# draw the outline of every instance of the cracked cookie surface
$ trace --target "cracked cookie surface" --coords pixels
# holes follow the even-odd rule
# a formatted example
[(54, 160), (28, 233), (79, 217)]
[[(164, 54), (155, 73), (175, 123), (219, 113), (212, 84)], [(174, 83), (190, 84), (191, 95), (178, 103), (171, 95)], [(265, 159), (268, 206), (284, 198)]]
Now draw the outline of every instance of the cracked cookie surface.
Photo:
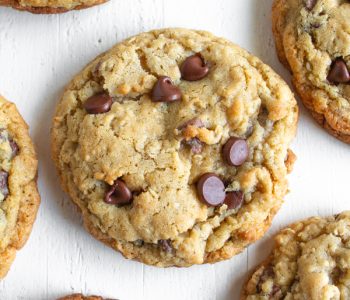
[(72, 10), (78, 10), (88, 8), (97, 5), (102, 4), (108, 0), (79, 0), (75, 1), (71, 0), (0, 0), (0, 6), (8, 6), (18, 10), (26, 11), (37, 14), (52, 14), (63, 13)]
[[(187, 266), (228, 259), (262, 236), (269, 227), (287, 192), (287, 175), (294, 161), (294, 156), (288, 147), (295, 134), (298, 112), (297, 104), (288, 86), (267, 66), (246, 51), (228, 41), (205, 32), (182, 29), (164, 29), (138, 35), (122, 42), (90, 63), (68, 86), (56, 110), (52, 131), (52, 153), (63, 187), (82, 211), (85, 227), (97, 238), (120, 252), (126, 257), (161, 267), (172, 266)], [(249, 153), (238, 161), (239, 166), (228, 165), (221, 152), (231, 136), (246, 141)], [(226, 192), (230, 198), (210, 206), (218, 199), (210, 199), (214, 190), (224, 185), (225, 191), (219, 191), (220, 197)], [(182, 80), (180, 69), (185, 70), (188, 78), (195, 81)], [(242, 143), (233, 142), (228, 147), (236, 151), (232, 145), (242, 148)], [(204, 173), (206, 177), (199, 189), (198, 182)], [(200, 67), (201, 62), (194, 54), (207, 63)], [(171, 102), (155, 102), (161, 99)], [(200, 189), (203, 195), (197, 195)]]
[(242, 298), (247, 300), (282, 299), (290, 300), (303, 299), (317, 300), (338, 299), (349, 299), (350, 295), (350, 227), (350, 212), (348, 211), (333, 217), (324, 218), (316, 217), (298, 222), (283, 230), (275, 237), (275, 246), (269, 259), (257, 269), (247, 284)]
[(36, 215), (40, 201), (36, 183), (37, 169), (37, 161), (35, 151), (28, 132), (28, 127), (18, 112), (14, 104), (7, 101), (0, 96), (0, 278), (4, 277), (7, 273), (18, 249), (22, 248), (30, 234)]
[[(273, 7), (273, 30), (276, 42), (277, 52), (282, 63), (292, 72), (294, 85), (304, 104), (316, 120), (320, 124), (333, 135), (346, 143), (350, 143), (350, 78), (349, 74), (350, 66), (350, 3), (346, 0), (275, 0)], [(339, 59), (344, 62), (343, 66), (334, 67)]]

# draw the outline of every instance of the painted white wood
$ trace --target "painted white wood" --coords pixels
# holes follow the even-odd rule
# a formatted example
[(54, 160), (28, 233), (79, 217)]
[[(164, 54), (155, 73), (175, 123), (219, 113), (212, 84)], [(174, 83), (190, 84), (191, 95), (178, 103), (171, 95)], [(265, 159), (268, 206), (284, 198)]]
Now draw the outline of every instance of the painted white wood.
[(162, 299), (221, 300), (238, 299), (241, 286), (249, 271), (265, 258), (272, 245), (272, 236), (280, 228), (293, 221), (317, 214), (326, 215), (350, 208), (349, 181), (350, 150), (348, 146), (331, 137), (317, 126), (302, 107), (298, 133), (293, 148), (299, 158), (290, 179), (290, 192), (284, 206), (275, 219), (273, 226), (265, 238), (231, 260), (213, 265), (196, 266), (186, 269), (171, 268), (167, 269), (158, 269), (127, 260), (91, 237), (83, 230), (79, 215), (59, 187), (57, 177), (50, 159), (49, 130), (54, 107), (65, 85), (85, 64), (120, 40), (143, 31), (156, 28), (177, 26), (209, 30), (218, 35), (228, 38), (259, 56), (290, 82), (290, 77), (277, 60), (272, 39), (270, 19), (271, 0), (176, 0), (112, 0), (107, 4), (91, 9), (59, 15), (39, 16), (0, 7), (0, 93), (16, 103), (31, 129), (32, 136), (36, 144), (40, 160), (39, 186), (42, 198), (42, 204), (31, 236), (25, 248), (19, 253), (7, 278), (0, 282), (0, 300), (28, 299), (33, 300), (54, 299), (67, 293), (76, 292), (93, 293), (126, 300)]

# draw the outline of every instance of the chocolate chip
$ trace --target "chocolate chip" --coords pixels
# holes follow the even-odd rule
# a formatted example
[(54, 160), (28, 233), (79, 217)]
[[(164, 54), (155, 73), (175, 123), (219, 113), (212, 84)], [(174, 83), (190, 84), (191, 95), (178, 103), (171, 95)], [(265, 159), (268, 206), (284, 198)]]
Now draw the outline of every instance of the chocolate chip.
[(11, 149), (12, 153), (11, 156), (12, 158), (16, 156), (17, 155), (19, 151), (19, 147), (18, 147), (17, 143), (12, 140), (9, 141), (9, 142)]
[(218, 206), (222, 204), (224, 202), (225, 198), (225, 187), (223, 182), (216, 174), (212, 173), (207, 173), (203, 175), (202, 175), (199, 180), (197, 184), (197, 191), (199, 195), (199, 197), (201, 201), (209, 206)]
[(118, 179), (117, 179), (106, 194), (104, 199), (105, 203), (115, 205), (121, 206), (130, 204), (132, 201), (132, 194), (131, 192), (124, 182)]
[(4, 200), (9, 194), (8, 181), (8, 173), (4, 171), (0, 171), (0, 193), (4, 196)]
[[(271, 278), (273, 279), (275, 275), (274, 272), (273, 267), (271, 265), (267, 265), (269, 266), (266, 266), (261, 275), (257, 284), (257, 289), (259, 293), (262, 292), (262, 287), (263, 283), (267, 281), (267, 280)], [(274, 292), (274, 288), (273, 286), (272, 293)]]
[(164, 252), (168, 253), (172, 252), (173, 248), (171, 244), (171, 241), (169, 240), (160, 240), (158, 241), (158, 245)]
[(230, 192), (226, 193), (226, 197), (224, 201), (224, 204), (226, 204), (229, 210), (230, 209), (237, 209), (241, 207), (243, 203), (244, 199), (244, 195), (243, 192), (239, 191), (232, 191), (234, 192)]
[(143, 240), (139, 239), (135, 241), (134, 240), (133, 244), (139, 247), (143, 246), (145, 243)]
[(209, 72), (209, 68), (208, 64), (204, 61), (203, 57), (199, 54), (196, 54), (189, 57), (185, 60), (181, 66), (180, 70), (182, 78), (183, 79), (189, 81), (195, 81), (203, 79), (208, 73)]
[(189, 140), (184, 140), (183, 143), (191, 148), (192, 153), (197, 154), (201, 153), (203, 149), (203, 143), (197, 138), (193, 138)]
[(178, 127), (179, 130), (182, 130), (188, 127), (189, 126), (193, 126), (199, 128), (205, 127), (204, 126), (204, 124), (201, 119), (197, 118), (192, 118), (194, 119), (191, 119), (187, 121)]
[(241, 165), (245, 162), (249, 155), (249, 150), (247, 142), (245, 140), (234, 137), (231, 137), (226, 143), (223, 148), (222, 153), (223, 151), (223, 156), (226, 162), (230, 165), (235, 166), (239, 166)]
[(313, 9), (318, 1), (319, 0), (305, 0), (305, 7), (310, 11)]
[(319, 23), (313, 23), (312, 25), (311, 23), (311, 28), (317, 29), (321, 27), (321, 24)]
[(85, 101), (83, 105), (88, 114), (98, 114), (105, 113), (109, 111), (113, 103), (113, 101), (111, 97), (106, 93), (99, 93), (99, 94), (92, 96)]
[(274, 284), (273, 283), (272, 292), (271, 290), (269, 297), (270, 295), (270, 299), (282, 299), (283, 296), (282, 291), (280, 287)]
[(151, 97), (153, 102), (171, 102), (181, 100), (182, 96), (182, 94), (179, 88), (173, 84), (172, 80), (169, 77), (165, 76), (160, 76), (158, 80), (154, 86), (152, 90), (152, 97)]
[(343, 83), (348, 83), (350, 80), (350, 75), (346, 63), (343, 58), (338, 58), (332, 63), (327, 79), (328, 81), (334, 84)]

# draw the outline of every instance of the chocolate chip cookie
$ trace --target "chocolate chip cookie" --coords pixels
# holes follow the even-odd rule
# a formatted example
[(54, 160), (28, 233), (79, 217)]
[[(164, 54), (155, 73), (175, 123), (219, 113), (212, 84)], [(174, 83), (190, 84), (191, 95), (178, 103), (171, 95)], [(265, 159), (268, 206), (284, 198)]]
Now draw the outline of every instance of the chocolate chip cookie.
[(346, 143), (350, 143), (350, 49), (350, 2), (346, 0), (275, 0), (273, 7), (273, 28), (278, 54), (281, 61), (293, 73), (293, 83), (304, 104), (316, 120), (320, 124), (333, 135)]
[(246, 285), (242, 299), (307, 299), (311, 300), (328, 299), (349, 299), (350, 248), (350, 211), (335, 216), (326, 218), (315, 217), (294, 224), (281, 231), (275, 238), (275, 246), (270, 257), (255, 272)]
[(229, 41), (206, 32), (181, 29), (164, 29), (141, 34), (122, 42), (90, 63), (67, 87), (55, 113), (52, 131), (52, 155), (64, 188), (81, 210), (86, 228), (97, 238), (122, 253), (125, 257), (161, 267), (172, 266), (187, 266), (228, 259), (262, 236), (268, 228), (287, 191), (287, 175), (296, 157), (288, 149), (296, 130), (298, 110), (294, 96), (280, 77), (258, 59)]
[(108, 0), (80, 0), (76, 1), (68, 0), (0, 0), (0, 6), (8, 6), (18, 10), (26, 11), (37, 14), (52, 14), (63, 13), (72, 10), (78, 10), (91, 7), (97, 5), (102, 4)]
[(36, 183), (37, 173), (37, 163), (36, 154), (32, 143), (28, 133), (28, 127), (18, 112), (14, 104), (7, 101), (0, 96), (0, 278), (4, 277), (8, 271), (18, 249), (22, 248), (30, 234), (32, 226), (36, 216), (40, 201)]
[(57, 299), (60, 300), (114, 300), (112, 299), (106, 299), (99, 296), (85, 296), (81, 294), (74, 294), (67, 296)]

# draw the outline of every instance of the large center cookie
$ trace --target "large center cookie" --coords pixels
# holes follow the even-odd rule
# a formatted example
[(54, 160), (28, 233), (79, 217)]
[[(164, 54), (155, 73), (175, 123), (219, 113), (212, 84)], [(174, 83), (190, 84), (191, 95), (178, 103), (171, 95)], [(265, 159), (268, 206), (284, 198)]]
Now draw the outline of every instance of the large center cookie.
[(350, 2), (346, 0), (275, 0), (273, 8), (273, 26), (277, 49), (280, 60), (292, 71), (294, 84), (303, 102), (318, 122), (333, 135), (345, 142), (350, 143), (350, 18)]
[(7, 101), (0, 96), (0, 278), (4, 277), (8, 271), (18, 249), (22, 248), (29, 235), (36, 216), (40, 201), (36, 183), (37, 175), (37, 162), (35, 150), (28, 133), (28, 127), (18, 112), (14, 104)]
[(275, 238), (275, 246), (269, 259), (257, 269), (248, 282), (246, 286), (241, 299), (252, 300), (284, 299), (289, 300), (305, 299), (310, 300), (327, 300), (350, 299), (350, 231), (350, 212), (344, 212), (336, 216), (325, 218), (314, 217), (294, 224), (281, 231)]
[(288, 147), (295, 133), (298, 109), (292, 93), (280, 77), (258, 59), (230, 42), (206, 32), (181, 29), (166, 29), (141, 34), (119, 44), (92, 62), (68, 86), (57, 108), (52, 131), (53, 156), (64, 188), (82, 211), (86, 227), (95, 237), (121, 252), (127, 257), (158, 266), (186, 266), (230, 258), (263, 235), (280, 206), (287, 191), (287, 174), (294, 158)]

